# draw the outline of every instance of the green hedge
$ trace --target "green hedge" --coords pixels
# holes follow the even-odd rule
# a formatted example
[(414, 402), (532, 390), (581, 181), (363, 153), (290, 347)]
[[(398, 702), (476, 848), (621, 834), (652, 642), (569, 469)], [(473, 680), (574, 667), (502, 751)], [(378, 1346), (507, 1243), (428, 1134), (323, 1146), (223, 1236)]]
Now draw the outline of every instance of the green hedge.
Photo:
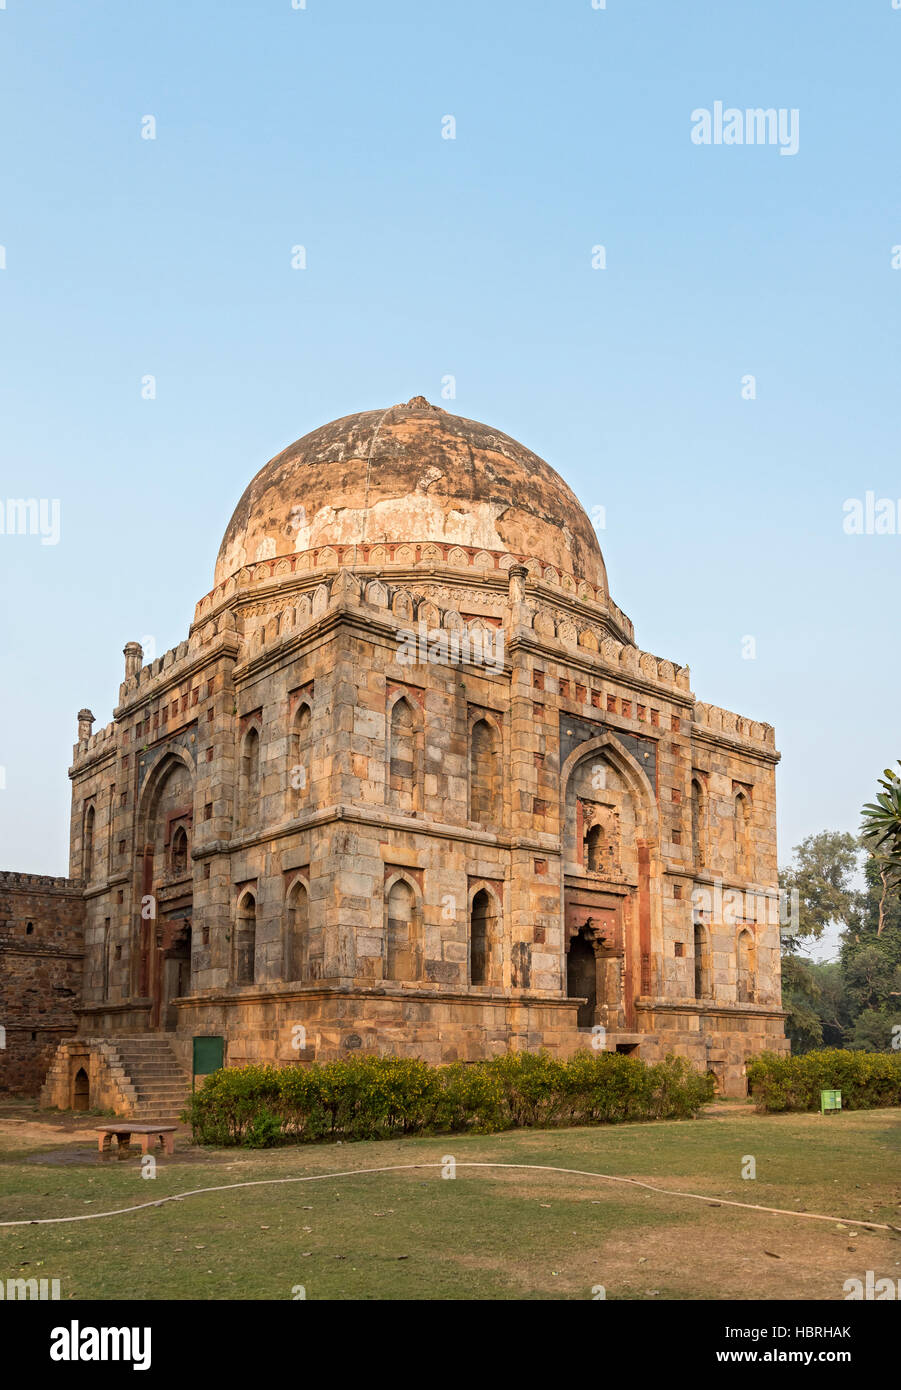
[(544, 1054), (512, 1053), (481, 1062), (434, 1067), (416, 1059), (364, 1056), (325, 1064), (224, 1068), (207, 1077), (182, 1118), (191, 1124), (197, 1141), (210, 1144), (261, 1147), (283, 1142), (388, 1138), (407, 1135), (460, 1132), (486, 1133), (524, 1126), (548, 1127), (634, 1120), (692, 1118), (713, 1096), (713, 1080), (696, 1072), (687, 1059), (670, 1057), (650, 1066), (639, 1059), (614, 1053), (584, 1051), (563, 1062)]
[(861, 1109), (901, 1105), (901, 1054), (867, 1053), (836, 1048), (792, 1056), (764, 1052), (748, 1063), (747, 1072), (750, 1092), (756, 1100), (758, 1109), (767, 1112), (820, 1110), (820, 1090), (835, 1089), (842, 1091), (842, 1109)]

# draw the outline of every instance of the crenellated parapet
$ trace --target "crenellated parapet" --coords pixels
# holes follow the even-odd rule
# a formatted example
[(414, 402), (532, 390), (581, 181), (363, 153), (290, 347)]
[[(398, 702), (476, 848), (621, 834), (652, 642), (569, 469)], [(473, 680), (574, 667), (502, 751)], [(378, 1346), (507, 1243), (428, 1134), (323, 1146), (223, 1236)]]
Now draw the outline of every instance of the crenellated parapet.
[(569, 616), (557, 614), (546, 604), (536, 610), (532, 619), (532, 629), (541, 636), (554, 638), (562, 644), (599, 659), (605, 665), (616, 669), (618, 674), (676, 688), (683, 692), (690, 692), (690, 670), (637, 648), (632, 644), (618, 641), (597, 623), (579, 623)]
[(707, 703), (695, 703), (693, 719), (696, 725), (713, 734), (723, 734), (732, 738), (765, 745), (771, 748), (775, 748), (775, 732), (773, 727), (767, 723), (756, 721)]
[(77, 762), (95, 758), (115, 750), (116, 742), (117, 726), (115, 722), (111, 722), (96, 732), (92, 733), (86, 738), (80, 739), (73, 747), (73, 762)]
[(128, 648), (141, 650), (138, 644), (128, 644), (126, 651), (127, 662), (125, 679), (120, 686), (120, 707), (128, 706), (186, 678), (199, 662), (216, 654), (215, 648), (224, 642), (232, 647), (235, 655), (240, 639), (236, 617), (232, 609), (226, 609), (215, 618), (193, 628), (188, 638), (147, 664), (141, 665), (139, 656)]
[(79, 881), (63, 876), (52, 876), (16, 871), (0, 871), (0, 891), (7, 890), (38, 890), (42, 892), (79, 893), (82, 886)]

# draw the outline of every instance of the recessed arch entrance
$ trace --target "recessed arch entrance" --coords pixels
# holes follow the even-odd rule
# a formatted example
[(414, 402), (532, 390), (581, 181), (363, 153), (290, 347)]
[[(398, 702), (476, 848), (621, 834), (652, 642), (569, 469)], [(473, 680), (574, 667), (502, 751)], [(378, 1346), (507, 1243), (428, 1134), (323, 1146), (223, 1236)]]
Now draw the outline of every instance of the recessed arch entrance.
[[(579, 1027), (601, 1025), (613, 1031), (635, 1032), (638, 997), (652, 993), (651, 943), (655, 932), (662, 934), (657, 847), (659, 840), (656, 792), (644, 769), (613, 735), (604, 733), (577, 746), (565, 761), (561, 770), (561, 823), (563, 827), (564, 882), (563, 887), (567, 992), (569, 998), (594, 999), (593, 1018), (589, 1001), (579, 1007)], [(595, 970), (593, 981), (586, 946), (593, 950)]]
[(175, 1000), (192, 992), (192, 965), (193, 869), (191, 855), (195, 769), (189, 754), (181, 748), (168, 749), (146, 775), (141, 791), (138, 820), (138, 843), (143, 845), (137, 896), (139, 914), (132, 953), (132, 985), (134, 993), (151, 1001), (149, 1021), (151, 1028), (172, 1031), (177, 1027), (178, 1011)]

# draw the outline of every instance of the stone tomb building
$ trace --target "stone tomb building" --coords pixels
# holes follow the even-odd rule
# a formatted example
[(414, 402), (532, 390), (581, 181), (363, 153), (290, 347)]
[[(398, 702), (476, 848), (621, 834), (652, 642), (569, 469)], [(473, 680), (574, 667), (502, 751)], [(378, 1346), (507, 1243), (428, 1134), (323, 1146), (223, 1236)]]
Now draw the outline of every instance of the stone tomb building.
[(724, 1092), (743, 1093), (746, 1057), (764, 1048), (786, 1049), (781, 1005), (774, 782), (777, 758), (772, 727), (695, 701), (687, 668), (638, 649), (631, 622), (612, 600), (594, 528), (574, 495), (554, 469), (504, 433), (435, 408), (423, 400), (346, 417), (313, 431), (263, 467), (242, 495), (219, 550), (213, 590), (199, 601), (187, 640), (146, 666), (137, 643), (125, 646), (125, 676), (112, 724), (94, 733), (90, 711), (81, 711), (72, 776), (71, 874), (84, 904), (85, 957), (78, 1040), (62, 1044), (43, 1093), (48, 1103), (68, 1104), (76, 1070), (91, 1076), (92, 1102), (128, 1094), (128, 1059), (142, 1039), (188, 1068), (193, 1037), (223, 1037), (227, 1064), (340, 1059), (349, 1049), (465, 1061), (517, 1047), (566, 1055), (593, 1042), (655, 1060), (672, 1050), (715, 1073)]

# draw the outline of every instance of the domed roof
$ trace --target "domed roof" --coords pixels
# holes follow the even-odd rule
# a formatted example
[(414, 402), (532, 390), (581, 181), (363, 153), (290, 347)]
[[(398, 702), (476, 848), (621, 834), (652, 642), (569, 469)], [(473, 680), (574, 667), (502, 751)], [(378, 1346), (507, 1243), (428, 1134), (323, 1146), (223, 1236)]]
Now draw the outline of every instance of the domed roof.
[(282, 451), (261, 469), (244, 492), (226, 530), (216, 563), (216, 586), (250, 563), (322, 548), (352, 546), (359, 563), (365, 563), (372, 547), (397, 544), (457, 546), (552, 566), (607, 593), (606, 569), (593, 527), (575, 495), (553, 468), (510, 436), (483, 424), (450, 414), (417, 397), (403, 405), (351, 415), (319, 427)]

